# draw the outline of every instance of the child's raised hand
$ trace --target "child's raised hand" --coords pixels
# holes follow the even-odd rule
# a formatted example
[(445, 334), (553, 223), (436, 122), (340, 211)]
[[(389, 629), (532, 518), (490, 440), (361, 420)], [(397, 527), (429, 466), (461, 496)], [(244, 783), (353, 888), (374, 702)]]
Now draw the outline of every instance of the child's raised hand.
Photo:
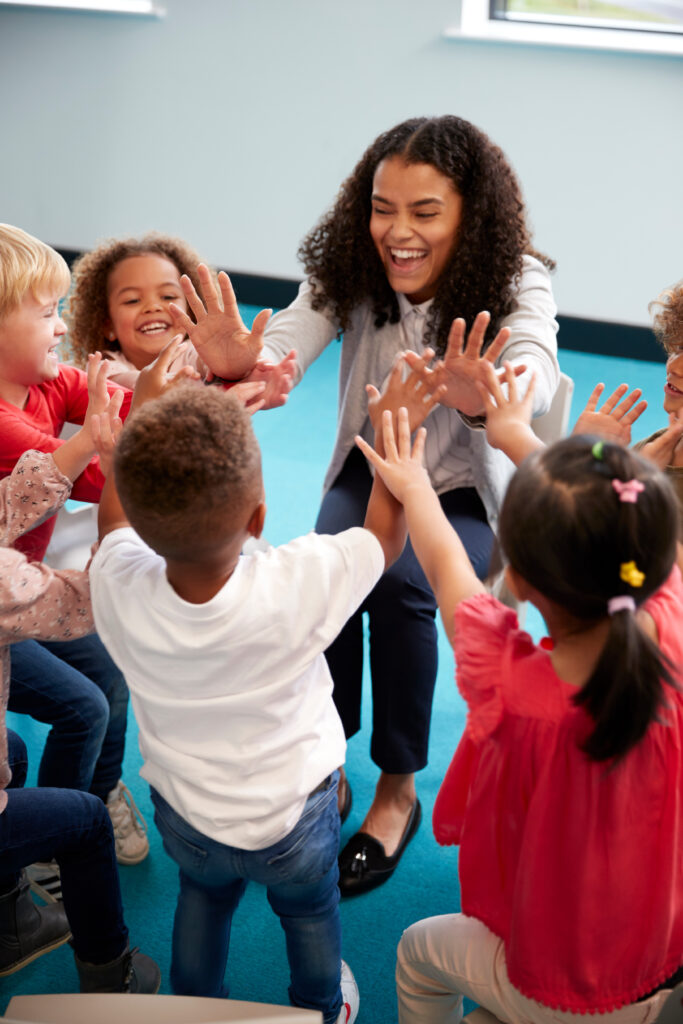
[(626, 446), (630, 443), (632, 425), (648, 406), (646, 401), (639, 401), (643, 391), (637, 387), (628, 395), (628, 384), (620, 384), (605, 401), (600, 409), (596, 407), (605, 387), (604, 383), (598, 383), (593, 390), (584, 409), (577, 420), (571, 434), (594, 434), (612, 442)]
[[(661, 469), (677, 464), (682, 466), (683, 462), (675, 462), (675, 454), (680, 445), (683, 449), (683, 409), (669, 414), (669, 425), (660, 436), (642, 446), (639, 450), (639, 454), (649, 459)], [(683, 450), (680, 456), (683, 460)]]
[[(259, 382), (265, 385), (260, 396), (262, 401), (259, 407), (264, 410), (275, 408), (284, 405), (292, 388), (294, 375), (296, 368), (296, 350), (292, 349), (279, 363), (273, 363), (260, 359), (245, 379), (246, 382)], [(247, 408), (251, 411), (249, 404)]]
[(189, 306), (196, 319), (196, 323), (174, 303), (170, 303), (169, 310), (177, 327), (187, 334), (195, 348), (212, 373), (226, 380), (237, 381), (242, 380), (253, 370), (263, 345), (263, 334), (272, 310), (262, 310), (256, 317), (249, 332), (241, 318), (233, 289), (228, 275), (221, 271), (218, 275), (219, 295), (209, 270), (204, 264), (199, 264), (198, 271), (201, 287), (202, 299), (197, 293), (190, 279), (185, 274), (181, 278), (181, 285)]
[[(526, 434), (531, 428), (535, 382), (535, 373), (531, 378), (525, 393), (521, 398), (518, 392), (515, 369), (507, 361), (503, 365), (503, 376), (499, 377), (491, 364), (482, 369), (482, 379), (476, 383), (482, 400), (486, 417), (486, 428), (487, 440), (492, 447), (505, 450), (511, 432), (522, 431)], [(502, 383), (507, 384), (507, 397), (503, 390)]]
[(163, 348), (155, 360), (140, 371), (135, 385), (133, 400), (131, 408), (137, 408), (145, 402), (158, 397), (168, 389), (183, 381), (200, 380), (200, 374), (190, 366), (184, 366), (175, 375), (169, 379), (168, 374), (169, 368), (184, 342), (182, 334), (178, 334)]
[(376, 432), (382, 424), (383, 413), (388, 410), (395, 416), (400, 408), (407, 408), (410, 432), (414, 431), (421, 425), (447, 390), (444, 384), (440, 384), (428, 365), (434, 357), (434, 352), (430, 349), (426, 349), (421, 357), (414, 353), (408, 376), (403, 380), (404, 367), (408, 366), (406, 358), (407, 353), (400, 353), (396, 358), (391, 372), (381, 393), (372, 385), (366, 385), (366, 392), (368, 396), (368, 412), (373, 428)]
[(120, 408), (124, 393), (119, 387), (111, 396), (107, 387), (107, 380), (111, 363), (103, 359), (100, 351), (88, 355), (87, 372), (88, 404), (84, 418), (83, 427), (89, 435), (90, 429), (89, 424), (92, 416), (104, 412), (108, 407), (111, 400), (118, 401), (118, 406), (115, 411), (117, 415)]
[(380, 475), (387, 488), (398, 501), (404, 504), (407, 491), (412, 487), (431, 488), (429, 477), (423, 462), (423, 457), (426, 434), (426, 429), (421, 426), (411, 449), (411, 432), (408, 409), (402, 406), (398, 411), (397, 422), (397, 440), (394, 431), (394, 417), (390, 410), (383, 411), (381, 423), (384, 448), (386, 454), (384, 458), (361, 437), (356, 435), (355, 442), (369, 461)]
[(123, 426), (122, 421), (118, 415), (118, 409), (113, 408), (114, 403), (110, 403), (109, 408), (98, 414), (93, 414), (90, 423), (91, 435), (96, 452), (99, 456), (101, 470), (104, 476), (108, 476), (111, 471), (114, 449)]

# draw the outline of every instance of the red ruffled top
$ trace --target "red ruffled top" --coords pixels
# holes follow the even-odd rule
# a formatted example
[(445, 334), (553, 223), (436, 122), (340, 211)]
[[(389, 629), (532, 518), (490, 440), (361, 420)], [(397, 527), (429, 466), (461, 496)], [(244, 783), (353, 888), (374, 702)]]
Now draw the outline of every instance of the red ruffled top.
[[(434, 833), (440, 844), (460, 844), (459, 869), (463, 912), (478, 919), (504, 941), (510, 982), (525, 995), (550, 1007), (575, 1012), (607, 1012), (639, 1000), (683, 965), (683, 694), (667, 686), (668, 711), (614, 769), (589, 760), (579, 747), (593, 726), (586, 712), (572, 703), (576, 688), (558, 678), (548, 655), (518, 628), (516, 614), (489, 595), (479, 595), (461, 604), (456, 613), (455, 651), (458, 686), (469, 708), (466, 728), (438, 795), (433, 814)], [(677, 567), (665, 585), (644, 606), (656, 622), (661, 649), (672, 659), (683, 687), (683, 584)]]

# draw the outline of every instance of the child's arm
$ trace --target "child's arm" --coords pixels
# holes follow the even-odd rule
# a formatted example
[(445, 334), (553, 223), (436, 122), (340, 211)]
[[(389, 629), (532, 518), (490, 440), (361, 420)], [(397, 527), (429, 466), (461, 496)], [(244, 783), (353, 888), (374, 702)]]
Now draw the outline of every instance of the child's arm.
[(639, 401), (643, 391), (637, 388), (627, 395), (628, 385), (623, 384), (616, 388), (598, 411), (597, 404), (604, 390), (605, 385), (600, 383), (595, 386), (584, 409), (576, 422), (571, 434), (594, 434), (612, 442), (626, 446), (630, 444), (632, 425), (648, 406), (646, 401)]
[[(535, 375), (532, 376), (524, 396), (520, 398), (517, 391), (516, 372), (506, 361), (503, 365), (503, 376), (501, 381), (491, 364), (485, 371), (482, 379), (477, 385), (485, 409), (487, 440), (491, 446), (504, 452), (517, 467), (526, 456), (544, 445), (531, 428)], [(503, 392), (501, 383), (506, 383), (508, 388), (507, 397)]]
[(375, 451), (360, 437), (356, 437), (356, 442), (376, 470), (375, 480), (380, 475), (396, 499), (403, 505), (413, 548), (435, 594), (447, 634), (452, 641), (454, 612), (459, 602), (485, 590), (484, 585), (478, 580), (462, 543), (444, 515), (437, 496), (432, 487), (422, 460), (426, 431), (421, 427), (411, 452), (409, 421), (407, 409), (400, 409), (398, 416), (398, 446), (395, 441), (391, 412), (383, 413), (383, 438), (386, 451), (385, 459)]
[(105, 412), (108, 408), (112, 417), (118, 417), (124, 395), (123, 391), (118, 389), (110, 393), (106, 385), (109, 368), (99, 352), (88, 356), (87, 376), (88, 392), (88, 404), (83, 423), (79, 430), (52, 453), (54, 461), (60, 471), (73, 482), (86, 468), (96, 453), (91, 426), (92, 417)]
[[(385, 571), (399, 558), (405, 545), (407, 531), (404, 510), (401, 504), (388, 489), (379, 473), (375, 473), (363, 527), (375, 535), (383, 550), (385, 562)], [(381, 430), (375, 436), (375, 445), (378, 452), (383, 455), (384, 448)]]

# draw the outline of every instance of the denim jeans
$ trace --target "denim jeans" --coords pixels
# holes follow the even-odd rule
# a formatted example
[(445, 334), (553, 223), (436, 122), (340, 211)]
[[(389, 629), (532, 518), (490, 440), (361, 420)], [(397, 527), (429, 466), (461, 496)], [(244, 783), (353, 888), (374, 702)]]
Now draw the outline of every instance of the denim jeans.
[[(369, 613), (369, 650), (373, 703), (371, 758), (386, 773), (413, 773), (427, 765), (432, 702), (437, 671), (436, 600), (408, 538), (402, 555), (386, 572), (325, 653), (334, 683), (334, 700), (348, 738), (359, 732), (363, 667), (363, 612)], [(331, 489), (324, 496), (315, 528), (319, 534), (336, 534), (350, 527), (363, 525), (372, 482), (365, 458), (357, 448), (352, 450)], [(438, 496), (445, 515), (458, 534), (480, 579), (487, 573), (494, 538), (481, 500), (474, 488), (459, 488)]]
[(81, 959), (90, 963), (105, 963), (118, 957), (127, 946), (128, 932), (124, 922), (112, 826), (108, 812), (100, 799), (90, 794), (70, 789), (22, 789), (26, 774), (26, 748), (19, 736), (8, 729), (8, 757), (13, 776), (7, 791), (8, 804), (0, 816), (0, 896), (15, 888), (22, 868), (36, 861), (56, 860), (60, 867), (64, 906), (72, 931), (74, 948)]
[(128, 691), (125, 679), (110, 657), (98, 636), (93, 634), (79, 639), (63, 642), (53, 642), (29, 640), (16, 643), (10, 648), (11, 678), (8, 707), (11, 711), (28, 715), (37, 720), (51, 725), (38, 773), (38, 786), (70, 788), (91, 792), (104, 800), (120, 779), (124, 752), (128, 704)]
[(337, 807), (338, 772), (334, 772), (325, 787), (310, 796), (296, 826), (284, 839), (265, 849), (249, 851), (221, 844), (203, 835), (182, 819), (152, 787), (151, 794), (155, 809), (155, 820), (166, 850), (179, 867), (180, 888), (173, 929), (171, 985), (176, 994), (227, 998), (229, 989), (224, 982), (232, 918), (250, 879), (267, 887), (267, 897), (284, 930), (291, 978), (289, 995), (292, 1005), (322, 1011), (325, 1024), (336, 1022), (342, 1004), (340, 988), (341, 938), (337, 858), (340, 828)]

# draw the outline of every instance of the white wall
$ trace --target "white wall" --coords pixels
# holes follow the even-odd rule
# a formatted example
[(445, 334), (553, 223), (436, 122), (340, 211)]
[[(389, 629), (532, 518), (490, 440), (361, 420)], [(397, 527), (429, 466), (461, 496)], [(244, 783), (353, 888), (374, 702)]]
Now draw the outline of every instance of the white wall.
[(507, 153), (523, 184), (538, 245), (558, 259), (555, 287), (561, 313), (647, 324), (647, 302), (683, 274), (681, 194), (683, 167), (683, 60), (443, 40), (440, 31), (454, 20), (458, 0), (161, 0), (168, 11), (163, 21), (0, 7), (1, 158), (0, 163), (0, 220), (17, 224), (57, 246), (84, 249), (103, 237), (156, 229), (184, 236), (209, 260), (234, 269), (286, 277), (301, 276), (295, 255), (299, 241), (334, 196), (341, 182), (375, 134), (410, 115), (456, 113), (484, 128)]

